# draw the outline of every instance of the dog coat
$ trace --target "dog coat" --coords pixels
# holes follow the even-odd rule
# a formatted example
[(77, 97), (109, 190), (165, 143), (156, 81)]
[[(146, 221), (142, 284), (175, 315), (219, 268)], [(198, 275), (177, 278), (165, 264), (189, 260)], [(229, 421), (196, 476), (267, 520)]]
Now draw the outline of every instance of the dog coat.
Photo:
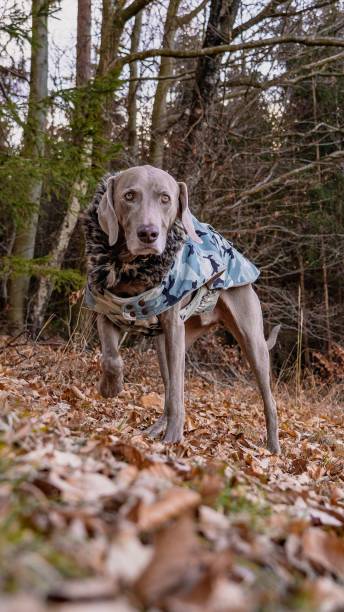
[(153, 335), (160, 332), (158, 315), (167, 310), (188, 296), (191, 298), (188, 304), (180, 309), (180, 317), (184, 322), (193, 315), (211, 312), (214, 308), (221, 290), (253, 283), (259, 277), (259, 270), (210, 225), (200, 222), (193, 216), (193, 222), (197, 235), (203, 240), (200, 245), (188, 237), (179, 251), (172, 265), (159, 285), (138, 295), (127, 298), (122, 298), (105, 289), (103, 294), (88, 285), (85, 294), (85, 306), (108, 317), (112, 322), (125, 331), (134, 331)]

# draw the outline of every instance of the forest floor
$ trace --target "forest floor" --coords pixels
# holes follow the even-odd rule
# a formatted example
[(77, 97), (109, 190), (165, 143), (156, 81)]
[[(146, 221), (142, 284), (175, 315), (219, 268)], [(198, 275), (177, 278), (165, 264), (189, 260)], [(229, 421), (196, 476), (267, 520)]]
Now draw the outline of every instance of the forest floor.
[[(3, 337), (1, 349), (0, 482), (0, 612), (36, 612), (55, 610), (62, 612), (128, 612), (142, 610), (176, 612), (232, 612), (304, 610), (326, 612), (344, 610), (344, 449), (343, 382), (331, 385), (310, 377), (296, 393), (293, 384), (274, 383), (280, 418), (281, 456), (273, 456), (264, 447), (265, 429), (261, 401), (235, 348), (222, 351), (240, 376), (224, 379), (220, 365), (215, 372), (203, 365), (189, 365), (186, 380), (187, 414), (184, 443), (170, 446), (146, 438), (141, 431), (162, 411), (162, 386), (153, 349), (122, 349), (126, 367), (125, 389), (117, 399), (105, 400), (98, 395), (96, 384), (99, 377), (99, 352), (81, 352), (70, 346), (35, 344)], [(205, 344), (201, 349), (205, 362), (210, 355)]]

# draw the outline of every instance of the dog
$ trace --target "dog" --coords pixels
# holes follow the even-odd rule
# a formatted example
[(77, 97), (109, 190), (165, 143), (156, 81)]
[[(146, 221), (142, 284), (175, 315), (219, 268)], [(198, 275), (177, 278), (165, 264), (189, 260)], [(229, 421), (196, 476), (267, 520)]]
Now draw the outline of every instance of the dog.
[(99, 389), (103, 397), (113, 397), (121, 391), (123, 384), (123, 362), (119, 352), (120, 343), (125, 331), (138, 331), (155, 335), (159, 363), (165, 390), (164, 414), (145, 432), (154, 438), (162, 433), (164, 442), (173, 444), (182, 440), (184, 426), (184, 385), (185, 351), (198, 338), (220, 322), (236, 338), (253, 371), (263, 400), (267, 434), (267, 447), (274, 454), (280, 453), (276, 405), (271, 391), (269, 350), (275, 343), (279, 329), (275, 326), (267, 342), (264, 336), (261, 305), (252, 285), (260, 272), (214, 229), (194, 219), (189, 208), (187, 186), (160, 169), (145, 164), (103, 178), (91, 204), (84, 215), (88, 277), (86, 293), (86, 305), (97, 312), (97, 324), (102, 353), (101, 363), (102, 371)]

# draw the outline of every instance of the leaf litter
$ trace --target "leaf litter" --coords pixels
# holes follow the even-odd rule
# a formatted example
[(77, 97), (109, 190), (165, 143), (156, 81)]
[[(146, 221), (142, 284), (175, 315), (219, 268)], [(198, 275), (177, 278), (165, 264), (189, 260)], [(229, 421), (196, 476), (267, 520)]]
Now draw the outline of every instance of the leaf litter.
[[(344, 420), (339, 388), (312, 381), (305, 386), (297, 401), (290, 387), (280, 385), (276, 391), (279, 409), (282, 455), (273, 457), (264, 447), (265, 430), (260, 399), (252, 384), (243, 385), (244, 368), (240, 372), (240, 382), (232, 378), (220, 386), (197, 370), (187, 370), (186, 391), (187, 416), (184, 442), (167, 446), (146, 437), (142, 430), (162, 413), (163, 391), (154, 350), (148, 349), (141, 355), (131, 347), (123, 350), (126, 366), (126, 386), (118, 398), (105, 400), (98, 395), (96, 383), (99, 377), (99, 354), (29, 343), (17, 353), (14, 346), (2, 351), (0, 386), (0, 612), (41, 612), (53, 610), (60, 612), (134, 612), (140, 610), (176, 612), (239, 612), (301, 610), (344, 611)], [(237, 354), (233, 362), (242, 369)]]

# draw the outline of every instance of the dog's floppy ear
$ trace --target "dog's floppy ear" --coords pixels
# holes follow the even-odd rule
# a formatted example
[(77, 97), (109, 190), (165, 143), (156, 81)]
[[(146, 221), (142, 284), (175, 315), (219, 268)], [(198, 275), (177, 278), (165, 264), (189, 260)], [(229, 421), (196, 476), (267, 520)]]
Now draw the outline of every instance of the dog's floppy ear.
[(179, 206), (181, 219), (184, 227), (189, 237), (195, 242), (201, 244), (202, 241), (195, 231), (193, 224), (191, 212), (188, 205), (188, 193), (186, 184), (183, 181), (178, 183), (180, 189), (179, 194)]
[(118, 238), (119, 226), (117, 217), (114, 206), (115, 202), (114, 197), (116, 176), (108, 178), (107, 184), (107, 188), (102, 198), (98, 208), (98, 220), (101, 228), (108, 236), (109, 246), (113, 246), (116, 242)]

